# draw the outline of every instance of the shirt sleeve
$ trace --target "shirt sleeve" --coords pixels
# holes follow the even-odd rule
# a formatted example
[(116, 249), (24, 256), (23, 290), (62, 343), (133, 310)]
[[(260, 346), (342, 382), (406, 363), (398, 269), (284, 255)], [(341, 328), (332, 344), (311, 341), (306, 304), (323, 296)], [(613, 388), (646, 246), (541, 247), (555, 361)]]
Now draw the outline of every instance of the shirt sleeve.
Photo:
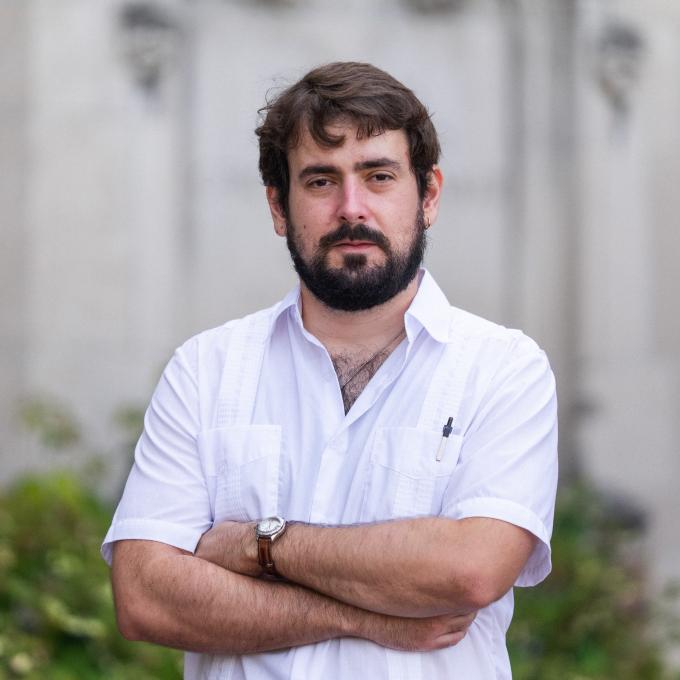
[(543, 580), (551, 570), (550, 546), (558, 472), (557, 457), (557, 427), (555, 381), (545, 354), (526, 336), (520, 335), (514, 340), (492, 379), (465, 434), (459, 462), (452, 476), (444, 497), (443, 514), (456, 519), (471, 517), (487, 517), (502, 520), (526, 529), (538, 538), (535, 548), (515, 584), (519, 586), (532, 586)]
[(101, 549), (102, 556), (110, 565), (113, 541), (129, 539), (141, 539), (158, 541), (193, 552), (201, 535), (211, 527), (211, 513), (208, 493), (197, 447), (197, 434), (199, 430), (199, 406), (195, 366), (196, 340), (177, 350), (165, 369), (153, 395), (145, 415), (143, 432), (136, 446), (134, 463), (129, 475), (124, 491)]

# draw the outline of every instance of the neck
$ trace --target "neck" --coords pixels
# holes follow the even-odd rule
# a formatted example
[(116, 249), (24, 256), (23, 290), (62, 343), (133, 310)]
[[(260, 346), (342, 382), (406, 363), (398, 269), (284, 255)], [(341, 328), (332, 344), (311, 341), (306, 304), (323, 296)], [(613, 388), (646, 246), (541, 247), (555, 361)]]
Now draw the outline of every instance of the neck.
[(404, 315), (416, 294), (420, 277), (417, 275), (404, 290), (383, 304), (370, 309), (353, 312), (332, 309), (319, 300), (301, 283), (302, 318), (305, 328), (325, 346), (331, 355), (348, 348), (380, 346), (397, 334), (404, 324)]

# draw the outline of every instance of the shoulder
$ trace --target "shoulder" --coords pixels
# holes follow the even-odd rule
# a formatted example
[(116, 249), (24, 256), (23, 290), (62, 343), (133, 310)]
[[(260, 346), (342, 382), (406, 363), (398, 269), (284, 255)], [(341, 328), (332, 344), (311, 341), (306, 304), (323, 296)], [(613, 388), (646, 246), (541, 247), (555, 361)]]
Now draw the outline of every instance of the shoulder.
[(534, 340), (519, 329), (509, 328), (458, 308), (452, 307), (449, 337), (450, 348), (458, 347), (468, 371), (468, 376), (478, 388), (481, 394), (488, 394), (488, 390), (501, 385), (513, 384), (518, 388), (537, 382), (544, 384), (547, 389), (554, 390), (554, 379), (548, 358), (543, 350)]
[(198, 333), (187, 340), (175, 350), (174, 359), (178, 360), (192, 370), (194, 374), (222, 366), (229, 351), (236, 341), (246, 342), (254, 344), (260, 341), (264, 342), (269, 335), (279, 304), (257, 311), (246, 316), (228, 321), (221, 325)]
[(536, 342), (519, 329), (509, 328), (466, 311), (455, 307), (451, 307), (449, 342), (454, 343), (462, 339), (487, 351), (502, 354), (519, 354), (544, 353)]

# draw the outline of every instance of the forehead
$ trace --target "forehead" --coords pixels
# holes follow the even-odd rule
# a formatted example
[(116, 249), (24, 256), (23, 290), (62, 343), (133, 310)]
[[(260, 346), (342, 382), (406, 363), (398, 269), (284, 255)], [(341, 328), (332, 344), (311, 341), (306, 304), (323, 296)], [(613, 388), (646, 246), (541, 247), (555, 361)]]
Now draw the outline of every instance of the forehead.
[(335, 165), (352, 164), (363, 161), (378, 158), (388, 158), (404, 165), (405, 170), (410, 167), (408, 139), (404, 130), (388, 130), (378, 135), (374, 135), (357, 139), (357, 128), (355, 124), (338, 122), (330, 125), (326, 128), (331, 135), (344, 137), (343, 143), (338, 146), (331, 147), (318, 144), (306, 127), (301, 134), (298, 144), (288, 152), (288, 164), (292, 171), (306, 165), (313, 164), (331, 164)]

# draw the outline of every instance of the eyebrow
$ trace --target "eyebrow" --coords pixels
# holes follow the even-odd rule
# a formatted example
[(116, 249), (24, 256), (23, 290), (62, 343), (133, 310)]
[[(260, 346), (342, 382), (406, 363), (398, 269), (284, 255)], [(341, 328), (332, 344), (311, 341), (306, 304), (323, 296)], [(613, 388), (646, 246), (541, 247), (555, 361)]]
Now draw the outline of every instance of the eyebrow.
[[(356, 163), (353, 167), (354, 171), (359, 171), (380, 168), (389, 168), (396, 171), (401, 170), (401, 163), (395, 160), (385, 157), (371, 159)], [(338, 166), (330, 165), (319, 164), (307, 166), (300, 171), (298, 178), (303, 179), (308, 176), (316, 174), (337, 174), (340, 172)]]
[(375, 159), (371, 159), (355, 164), (354, 169), (357, 171), (379, 168), (389, 168), (394, 170), (398, 170), (402, 167), (398, 161), (385, 157)]

